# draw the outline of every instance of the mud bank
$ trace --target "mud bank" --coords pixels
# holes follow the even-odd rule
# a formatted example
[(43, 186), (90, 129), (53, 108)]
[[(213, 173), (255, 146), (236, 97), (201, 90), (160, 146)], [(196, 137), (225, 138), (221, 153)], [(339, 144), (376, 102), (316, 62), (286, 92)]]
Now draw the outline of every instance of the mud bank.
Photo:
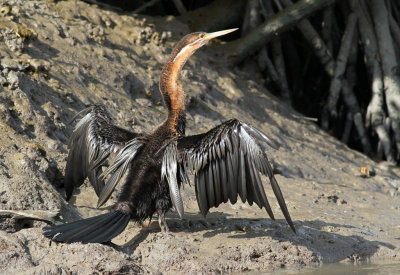
[[(52, 242), (41, 235), (45, 221), (20, 217), (2, 212), (0, 218), (0, 270), (5, 273), (67, 273), (92, 274), (96, 272), (145, 273), (169, 273), (266, 271), (284, 268), (305, 267), (323, 263), (364, 261), (376, 263), (399, 261), (400, 233), (399, 169), (385, 164), (378, 164), (343, 145), (266, 91), (256, 71), (244, 72), (237, 68), (225, 67), (222, 54), (211, 47), (205, 47), (189, 60), (182, 73), (181, 82), (187, 94), (188, 135), (205, 131), (225, 120), (236, 117), (257, 127), (282, 145), (279, 150), (268, 149), (290, 212), (298, 232), (294, 234), (286, 224), (269, 186), (264, 181), (277, 221), (271, 221), (265, 212), (248, 205), (226, 205), (212, 210), (206, 220), (199, 215), (193, 188), (188, 187), (183, 190), (186, 215), (181, 221), (173, 211), (168, 215), (171, 234), (161, 234), (156, 222), (143, 231), (134, 222), (114, 241), (115, 247), (98, 244), (61, 244)], [(77, 191), (70, 204), (64, 200), (63, 175), (67, 153), (67, 140), (73, 128), (69, 123), (75, 113), (92, 103), (106, 104), (118, 124), (139, 132), (148, 131), (164, 119), (165, 113), (158, 90), (158, 79), (161, 69), (173, 46), (190, 29), (173, 18), (152, 18), (134, 15), (123, 15), (78, 1), (7, 1), (2, 3), (0, 20), (0, 210), (28, 210), (42, 214), (41, 219), (49, 219), (41, 210), (61, 210), (55, 222), (74, 220), (106, 211), (111, 202), (101, 209), (96, 209), (96, 194), (87, 184)], [(368, 165), (374, 168), (375, 176), (361, 177), (360, 167)]]

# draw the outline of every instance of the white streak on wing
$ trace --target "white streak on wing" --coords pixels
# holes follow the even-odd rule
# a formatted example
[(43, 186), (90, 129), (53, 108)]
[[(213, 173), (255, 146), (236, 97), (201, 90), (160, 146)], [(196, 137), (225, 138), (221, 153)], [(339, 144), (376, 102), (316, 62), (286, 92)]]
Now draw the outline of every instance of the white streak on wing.
[(256, 168), (264, 174), (267, 172), (263, 164), (266, 160), (264, 158), (265, 155), (251, 134), (248, 133), (245, 129), (246, 128), (240, 128), (240, 132), (241, 140), (245, 146), (245, 152), (250, 155), (250, 157), (251, 161), (255, 164)]
[(246, 123), (242, 123), (242, 127), (249, 132), (249, 134), (260, 140), (264, 142), (276, 150), (279, 149), (279, 144), (273, 141), (262, 132), (258, 130), (258, 129), (248, 125)]
[(105, 170), (103, 172), (100, 176), (102, 179), (106, 178), (109, 174), (114, 173), (117, 171), (122, 172), (122, 175), (119, 177), (122, 177), (124, 172), (127, 170), (129, 164), (135, 157), (139, 149), (143, 144), (140, 140), (134, 139), (124, 146), (117, 155), (112, 164)]
[(167, 178), (166, 179), (169, 185), (170, 195), (175, 208), (181, 218), (183, 218), (184, 211), (182, 198), (180, 192), (177, 180), (177, 145), (176, 141), (169, 143), (164, 152), (161, 173), (161, 179)]
[(92, 116), (91, 113), (89, 113), (85, 115), (76, 125), (74, 131), (75, 131), (81, 127), (83, 127), (81, 126), (91, 120)]
[(116, 186), (129, 168), (131, 163), (134, 159), (139, 150), (143, 144), (140, 140), (134, 139), (132, 141), (125, 145), (117, 155), (112, 163), (107, 169), (103, 171), (99, 178), (104, 180), (109, 174), (113, 175), (108, 179), (106, 184), (101, 193), (98, 200), (97, 207), (99, 207), (105, 203), (108, 199)]

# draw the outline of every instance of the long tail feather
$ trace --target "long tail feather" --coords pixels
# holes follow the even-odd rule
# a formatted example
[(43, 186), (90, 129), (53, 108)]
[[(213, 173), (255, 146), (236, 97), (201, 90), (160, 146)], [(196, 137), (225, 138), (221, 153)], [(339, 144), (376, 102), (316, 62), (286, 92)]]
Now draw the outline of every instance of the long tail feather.
[(86, 219), (84, 219), (69, 223), (52, 227), (45, 227), (43, 234), (47, 237), (51, 237), (54, 241), (70, 243), (74, 242), (91, 243), (101, 243), (109, 241), (122, 232), (127, 225), (130, 219), (130, 215), (117, 211), (111, 211), (111, 212)]

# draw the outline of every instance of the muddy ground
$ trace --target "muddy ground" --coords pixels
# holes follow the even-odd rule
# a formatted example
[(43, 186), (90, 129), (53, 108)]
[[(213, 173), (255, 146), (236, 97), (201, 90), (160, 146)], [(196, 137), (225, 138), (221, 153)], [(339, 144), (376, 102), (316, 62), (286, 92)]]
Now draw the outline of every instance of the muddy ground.
[[(236, 117), (259, 128), (282, 145), (279, 150), (267, 149), (277, 173), (277, 179), (282, 189), (298, 233), (294, 234), (286, 223), (269, 186), (265, 184), (277, 221), (271, 221), (265, 212), (248, 205), (225, 205), (211, 211), (206, 220), (199, 215), (193, 188), (187, 186), (184, 191), (186, 217), (181, 221), (173, 211), (167, 216), (172, 234), (162, 234), (156, 222), (143, 230), (133, 223), (114, 241), (114, 247), (97, 244), (63, 244), (52, 242), (41, 235), (46, 222), (14, 215), (3, 210), (25, 210), (44, 217), (48, 210), (61, 212), (54, 222), (69, 221), (106, 211), (111, 202), (101, 209), (96, 209), (96, 194), (87, 184), (77, 191), (71, 202), (64, 201), (63, 176), (67, 152), (66, 144), (73, 127), (68, 123), (75, 113), (92, 103), (105, 103), (118, 124), (139, 132), (149, 131), (164, 119), (165, 113), (158, 90), (158, 78), (162, 67), (173, 46), (190, 29), (174, 17), (153, 18), (107, 11), (80, 1), (39, 1), (7, 0), (2, 2), (0, 13), (0, 211), (0, 273), (50, 274), (136, 273), (171, 273), (265, 271), (286, 268), (301, 268), (340, 261), (357, 263), (363, 261), (377, 263), (400, 262), (400, 198), (397, 191), (400, 187), (399, 168), (383, 163), (379, 164), (352, 150), (319, 129), (315, 124), (275, 98), (264, 88), (260, 75), (250, 67), (245, 70), (225, 66), (222, 54), (212, 47), (205, 47), (189, 60), (182, 73), (181, 83), (187, 93), (188, 135), (205, 131), (225, 120)], [(368, 165), (376, 171), (374, 176), (362, 177), (360, 167)]]

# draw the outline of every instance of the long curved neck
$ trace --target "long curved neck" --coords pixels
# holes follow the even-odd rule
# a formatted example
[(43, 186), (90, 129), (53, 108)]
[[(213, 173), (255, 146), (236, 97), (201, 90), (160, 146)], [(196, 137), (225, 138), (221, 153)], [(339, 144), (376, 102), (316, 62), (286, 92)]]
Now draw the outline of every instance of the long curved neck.
[(172, 52), (166, 64), (163, 69), (160, 77), (159, 86), (160, 91), (163, 96), (165, 104), (168, 110), (168, 116), (166, 122), (172, 131), (184, 135), (185, 111), (184, 113), (185, 105), (184, 103), (185, 99), (184, 92), (178, 81), (179, 73), (189, 57), (191, 56), (194, 51), (187, 47), (179, 43)]

